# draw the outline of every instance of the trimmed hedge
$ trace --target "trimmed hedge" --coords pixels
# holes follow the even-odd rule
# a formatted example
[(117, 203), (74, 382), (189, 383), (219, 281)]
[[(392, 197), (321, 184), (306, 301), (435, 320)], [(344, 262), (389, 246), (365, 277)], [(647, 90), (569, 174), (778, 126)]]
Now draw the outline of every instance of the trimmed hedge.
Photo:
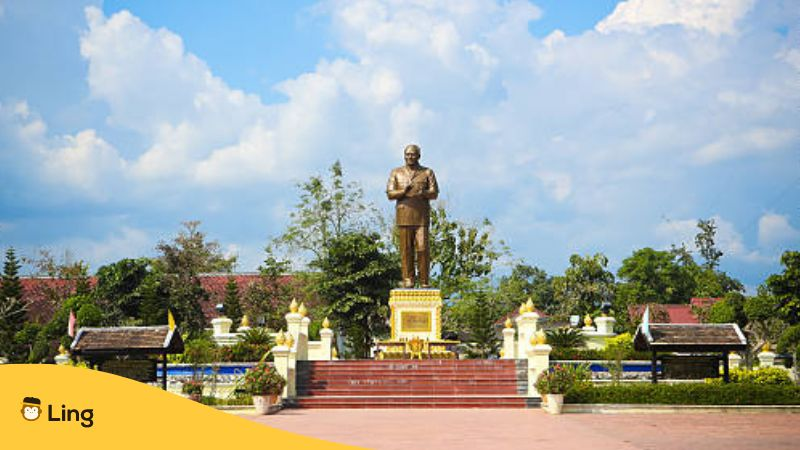
[(743, 384), (727, 384), (721, 385), (694, 383), (670, 384), (660, 384), (643, 383), (632, 384), (597, 386), (576, 386), (565, 395), (565, 403), (650, 404), (716, 405), (800, 405), (800, 386)]

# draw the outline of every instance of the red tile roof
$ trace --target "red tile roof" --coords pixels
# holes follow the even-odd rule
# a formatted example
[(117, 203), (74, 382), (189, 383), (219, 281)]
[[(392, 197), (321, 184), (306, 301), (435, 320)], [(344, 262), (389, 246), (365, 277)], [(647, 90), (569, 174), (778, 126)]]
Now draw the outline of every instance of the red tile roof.
[[(699, 319), (694, 315), (690, 304), (660, 304), (651, 307), (651, 314), (655, 313), (660, 316), (659, 312), (666, 312), (668, 319), (668, 323), (683, 324), (696, 324), (700, 323)], [(646, 305), (631, 305), (628, 309), (630, 317), (636, 321), (640, 321), (643, 315)]]

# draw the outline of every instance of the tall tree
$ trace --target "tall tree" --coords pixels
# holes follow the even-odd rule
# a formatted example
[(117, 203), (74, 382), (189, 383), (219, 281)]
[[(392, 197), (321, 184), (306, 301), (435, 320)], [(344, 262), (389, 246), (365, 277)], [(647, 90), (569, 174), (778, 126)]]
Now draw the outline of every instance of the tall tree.
[(523, 302), (530, 298), (538, 308), (548, 313), (555, 313), (555, 308), (552, 278), (543, 269), (525, 264), (516, 264), (512, 270), (511, 274), (500, 279), (497, 291), (498, 300), (501, 304), (502, 311), (506, 313), (510, 312)]
[(781, 257), (781, 262), (784, 267), (783, 273), (770, 275), (766, 281), (766, 286), (772, 295), (776, 297), (779, 303), (779, 311), (783, 318), (791, 324), (796, 324), (800, 323), (800, 251), (785, 251)]
[(346, 183), (341, 163), (337, 161), (329, 168), (329, 177), (312, 176), (308, 181), (298, 184), (301, 199), (290, 214), (290, 223), (285, 232), (274, 241), (275, 245), (294, 253), (310, 253), (311, 259), (318, 259), (323, 257), (331, 242), (349, 232), (372, 232), (384, 225), (383, 220), (375, 207), (364, 200), (363, 192), (359, 184), (355, 182)]
[(570, 266), (565, 271), (564, 276), (555, 277), (553, 281), (555, 301), (558, 305), (558, 312), (565, 314), (585, 314), (595, 312), (604, 302), (613, 300), (614, 275), (606, 269), (609, 260), (603, 254), (599, 253), (592, 256), (581, 256), (574, 253), (570, 258)]
[(635, 251), (631, 256), (623, 260), (622, 264), (617, 273), (618, 278), (623, 281), (617, 289), (617, 301), (619, 305), (625, 305), (651, 303), (666, 304), (673, 303), (688, 303), (695, 289), (694, 264), (693, 260), (682, 259), (672, 251), (658, 251), (651, 248), (644, 248)]
[(193, 336), (199, 335), (204, 329), (206, 322), (200, 305), (208, 300), (209, 295), (203, 288), (198, 277), (201, 272), (231, 272), (237, 257), (226, 257), (221, 253), (219, 244), (215, 241), (207, 241), (204, 233), (200, 231), (198, 221), (183, 222), (184, 227), (170, 243), (161, 241), (156, 247), (161, 253), (157, 263), (159, 269), (165, 274), (163, 282), (169, 294), (169, 307), (181, 329)]
[(242, 315), (242, 310), (240, 302), (239, 285), (234, 277), (229, 277), (225, 287), (225, 293), (223, 301), (223, 305), (225, 316), (232, 320), (232, 329), (236, 330), (240, 326)]
[(719, 260), (724, 253), (715, 246), (715, 237), (717, 228), (713, 218), (706, 220), (698, 220), (697, 226), (700, 230), (695, 237), (695, 244), (704, 260), (704, 267), (713, 271), (719, 266)]
[(328, 308), (330, 317), (343, 333), (354, 357), (368, 357), (373, 338), (387, 333), (388, 297), (390, 289), (395, 286), (400, 277), (399, 256), (389, 252), (377, 233), (366, 233), (349, 232), (331, 240), (324, 254), (310, 264), (321, 271), (318, 287), (318, 294), (328, 302)]
[(509, 253), (508, 249), (502, 241), (495, 243), (492, 236), (491, 224), (488, 219), (484, 219), (480, 226), (471, 226), (449, 218), (443, 205), (439, 202), (431, 209), (431, 228), (430, 232), (431, 246), (432, 284), (442, 291), (442, 295), (446, 298), (459, 291), (469, 289), (475, 281), (490, 274), (495, 263), (503, 256)]
[(141, 284), (152, 274), (151, 261), (147, 258), (130, 259), (126, 258), (111, 264), (106, 265), (98, 269), (96, 276), (97, 281), (93, 292), (97, 303), (103, 307), (111, 324), (133, 324), (141, 322), (140, 310), (143, 299)]
[(22, 297), (23, 293), (22, 285), (19, 279), (19, 273), (20, 265), (13, 248), (9, 248), (6, 252), (2, 278), (2, 284), (0, 288), (0, 354), (12, 359), (14, 351), (13, 336), (22, 329), (26, 321), (27, 306)]

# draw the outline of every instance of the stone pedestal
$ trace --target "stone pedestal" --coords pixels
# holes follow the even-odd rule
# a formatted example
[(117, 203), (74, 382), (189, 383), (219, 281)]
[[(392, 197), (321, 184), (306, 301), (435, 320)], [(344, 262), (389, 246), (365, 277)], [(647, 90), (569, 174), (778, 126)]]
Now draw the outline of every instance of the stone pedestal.
[(504, 338), (503, 343), (503, 359), (516, 359), (517, 356), (516, 353), (515, 336), (516, 332), (513, 328), (503, 328), (503, 335)]
[(612, 317), (604, 316), (594, 318), (594, 322), (596, 326), (596, 331), (601, 334), (614, 335), (614, 327), (616, 320)]
[(528, 366), (528, 396), (541, 397), (541, 395), (535, 390), (535, 383), (539, 375), (544, 371), (548, 370), (549, 366), (549, 356), (552, 350), (552, 346), (545, 344), (539, 344), (531, 347), (527, 352)]
[(69, 363), (70, 359), (69, 355), (65, 354), (60, 354), (56, 356), (55, 356), (54, 360), (57, 365), (66, 365)]
[(531, 340), (536, 335), (539, 316), (537, 312), (526, 312), (519, 315), (516, 319), (518, 334), (517, 340), (518, 344), (516, 355), (522, 358), (526, 356), (532, 347)]
[(769, 351), (765, 351), (758, 354), (757, 357), (760, 363), (760, 367), (772, 367), (775, 365), (775, 361), (776, 353)]
[(230, 330), (233, 321), (226, 317), (220, 317), (212, 319), (211, 323), (213, 328), (213, 338), (218, 345), (232, 345), (239, 341), (239, 336), (235, 333), (231, 333)]
[(390, 320), (392, 341), (409, 340), (416, 337), (428, 341), (441, 340), (441, 313), (442, 303), (441, 294), (438, 289), (394, 289), (390, 291), (389, 305), (391, 309), (391, 315)]
[(287, 323), (287, 334), (291, 335), (294, 341), (297, 342), (300, 332), (301, 328), (301, 324), (303, 317), (300, 313), (290, 312), (285, 315), (285, 319)]

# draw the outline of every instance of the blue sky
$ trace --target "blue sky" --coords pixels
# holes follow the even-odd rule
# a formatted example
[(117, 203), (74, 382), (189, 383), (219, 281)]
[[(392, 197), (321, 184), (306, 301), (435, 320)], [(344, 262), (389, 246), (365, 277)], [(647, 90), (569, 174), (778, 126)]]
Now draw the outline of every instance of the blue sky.
[(614, 270), (636, 248), (691, 244), (698, 218), (715, 218), (723, 268), (752, 288), (780, 269), (778, 259), (783, 250), (800, 248), (800, 47), (800, 12), (793, 1), (742, 0), (514, 1), (326, 1), (276, 2), (148, 1), (60, 2), (0, 0), (0, 205), (0, 244), (32, 256), (41, 247), (88, 261), (92, 269), (121, 258), (153, 254), (156, 243), (174, 236), (182, 220), (201, 220), (206, 233), (240, 258), (239, 270), (255, 270), (268, 239), (282, 231), (298, 195), (294, 185), (341, 159), (348, 177), (362, 183), (369, 199), (391, 215), (383, 190), (388, 170), (402, 163), (402, 147), (412, 141), (422, 145), (423, 163), (437, 170), (443, 200), (454, 216), (472, 223), (489, 216), (498, 238), (508, 241), (515, 257), (559, 275), (573, 253), (606, 253)]

